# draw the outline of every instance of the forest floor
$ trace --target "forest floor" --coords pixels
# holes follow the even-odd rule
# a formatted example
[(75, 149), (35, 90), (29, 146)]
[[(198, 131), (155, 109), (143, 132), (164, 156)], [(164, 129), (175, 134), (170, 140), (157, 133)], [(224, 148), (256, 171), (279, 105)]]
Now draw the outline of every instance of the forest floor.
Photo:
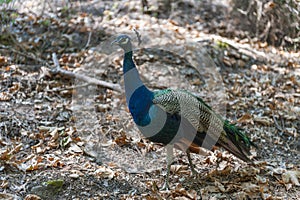
[[(139, 0), (129, 1), (101, 1), (66, 4), (46, 6), (38, 1), (27, 1), (16, 9), (11, 9), (1, 12), (0, 63), (0, 199), (223, 199), (300, 199), (300, 139), (300, 58), (299, 49), (289, 50), (282, 47), (275, 47), (247, 36), (247, 32), (239, 30), (228, 16), (228, 5), (215, 1), (178, 1), (173, 12), (166, 17), (161, 13), (153, 11), (143, 15)], [(171, 169), (170, 190), (161, 190), (166, 174), (166, 159), (164, 147), (144, 139), (133, 122), (127, 107), (124, 92), (122, 73), (122, 50), (109, 44), (120, 33), (131, 35), (134, 46), (134, 59), (144, 82), (151, 89), (175, 88), (188, 89), (202, 98), (223, 116), (243, 129), (258, 146), (251, 151), (255, 160), (253, 165), (244, 163), (222, 149), (216, 149), (207, 156), (193, 154), (192, 158), (198, 172), (198, 177), (192, 176), (185, 153), (177, 152)], [(134, 28), (141, 34), (142, 43), (137, 46), (138, 40)], [(109, 89), (99, 82), (95, 84), (94, 79), (107, 81)], [(90, 78), (85, 79), (79, 74)]]

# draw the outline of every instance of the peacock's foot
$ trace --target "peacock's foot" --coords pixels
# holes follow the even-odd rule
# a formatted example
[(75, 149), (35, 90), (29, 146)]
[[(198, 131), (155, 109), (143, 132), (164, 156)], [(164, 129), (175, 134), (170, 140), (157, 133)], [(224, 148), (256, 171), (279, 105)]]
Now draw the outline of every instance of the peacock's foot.
[(162, 190), (166, 190), (167, 192), (170, 188), (169, 189), (169, 185), (168, 181), (165, 181), (161, 189)]
[(192, 174), (192, 176), (196, 178), (198, 177), (199, 173), (193, 168), (192, 170), (191, 168)]

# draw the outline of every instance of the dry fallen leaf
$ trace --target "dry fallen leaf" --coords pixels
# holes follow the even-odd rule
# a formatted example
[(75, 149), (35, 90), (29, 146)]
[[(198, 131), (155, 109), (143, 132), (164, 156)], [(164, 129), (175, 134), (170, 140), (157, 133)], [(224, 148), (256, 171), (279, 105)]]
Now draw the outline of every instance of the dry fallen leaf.
[(243, 190), (249, 194), (253, 194), (258, 192), (259, 190), (259, 186), (250, 182), (245, 182), (247, 183), (243, 183), (242, 186)]
[(2, 65), (6, 64), (7, 60), (5, 57), (1, 56), (0, 57), (0, 65)]
[(50, 132), (51, 137), (50, 140), (51, 141), (53, 142), (57, 140), (59, 136), (58, 129), (56, 128), (54, 128), (54, 130)]
[(226, 190), (224, 186), (224, 185), (217, 181), (215, 181), (215, 185), (221, 192), (225, 192)]
[(21, 198), (17, 196), (16, 195), (4, 192), (3, 194), (1, 191), (0, 195), (0, 199), (6, 200), (10, 200), (19, 199)]
[(70, 151), (74, 153), (82, 153), (83, 152), (81, 148), (77, 145), (73, 143), (72, 142), (69, 148)]
[(9, 93), (5, 92), (1, 92), (0, 95), (0, 101), (8, 101), (12, 99), (12, 97)]
[(186, 165), (171, 165), (170, 171), (176, 174), (179, 173), (181, 173), (187, 170), (188, 168), (188, 166)]
[(99, 166), (98, 168), (94, 173), (95, 175), (106, 178), (111, 179), (114, 177), (115, 173), (114, 171), (107, 167), (103, 166)]
[(298, 170), (291, 170), (284, 172), (282, 175), (282, 179), (284, 183), (291, 183), (296, 186), (300, 186), (300, 184), (298, 178), (300, 178), (300, 171)]
[(237, 120), (239, 123), (244, 123), (248, 124), (249, 123), (253, 124), (253, 120), (251, 115), (248, 113), (245, 114)]
[(272, 120), (270, 118), (266, 117), (256, 117), (254, 118), (254, 122), (255, 122), (262, 125), (267, 126), (269, 126), (272, 122)]
[(41, 199), (38, 195), (32, 194), (30, 194), (26, 196), (24, 200), (41, 200)]

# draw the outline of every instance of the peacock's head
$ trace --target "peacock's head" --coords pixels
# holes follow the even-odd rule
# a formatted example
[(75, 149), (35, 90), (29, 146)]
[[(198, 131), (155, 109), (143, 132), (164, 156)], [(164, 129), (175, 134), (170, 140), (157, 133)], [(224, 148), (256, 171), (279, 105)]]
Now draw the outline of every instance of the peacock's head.
[(124, 35), (120, 35), (110, 44), (113, 45), (115, 44), (118, 45), (126, 52), (131, 51), (132, 47), (131, 43), (131, 39), (128, 35), (122, 34)]

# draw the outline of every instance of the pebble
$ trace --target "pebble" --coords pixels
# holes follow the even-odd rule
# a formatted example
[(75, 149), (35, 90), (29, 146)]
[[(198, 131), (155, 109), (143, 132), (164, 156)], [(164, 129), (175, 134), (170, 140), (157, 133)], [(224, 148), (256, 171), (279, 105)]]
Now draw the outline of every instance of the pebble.
[(70, 174), (69, 177), (72, 178), (76, 179), (80, 177), (79, 176), (78, 174)]

